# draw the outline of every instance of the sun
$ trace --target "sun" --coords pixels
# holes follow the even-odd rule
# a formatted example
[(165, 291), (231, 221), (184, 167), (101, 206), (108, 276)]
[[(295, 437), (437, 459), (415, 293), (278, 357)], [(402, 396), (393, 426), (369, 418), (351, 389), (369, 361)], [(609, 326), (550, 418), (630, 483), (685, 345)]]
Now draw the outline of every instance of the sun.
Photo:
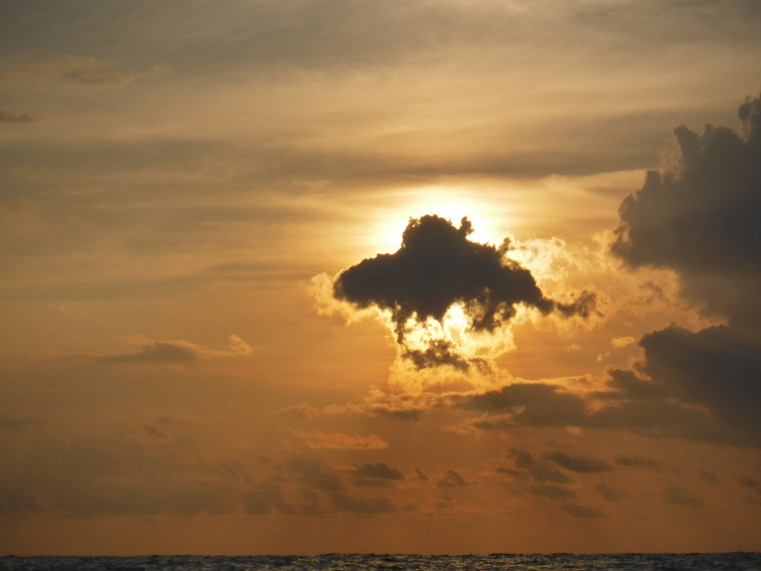
[(462, 218), (466, 217), (472, 222), (473, 232), (469, 237), (470, 241), (499, 245), (505, 236), (499, 234), (494, 223), (490, 222), (490, 204), (479, 196), (473, 190), (448, 186), (428, 186), (408, 191), (399, 205), (384, 211), (383, 215), (377, 218), (372, 233), (372, 241), (379, 245), (378, 252), (392, 253), (400, 247), (403, 232), (409, 223), (410, 218), (419, 218), (425, 215), (436, 215), (452, 222), (455, 226), (459, 226)]

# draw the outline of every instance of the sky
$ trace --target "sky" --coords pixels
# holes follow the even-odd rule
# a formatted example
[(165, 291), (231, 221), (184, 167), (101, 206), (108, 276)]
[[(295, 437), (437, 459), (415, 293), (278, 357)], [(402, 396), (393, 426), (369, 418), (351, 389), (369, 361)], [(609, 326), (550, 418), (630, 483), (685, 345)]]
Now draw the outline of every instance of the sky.
[(761, 551), (761, 226), (761, 8), (755, 0), (453, 0), (389, 2), (358, 0), (0, 1), (0, 554), (35, 555), (581, 552)]

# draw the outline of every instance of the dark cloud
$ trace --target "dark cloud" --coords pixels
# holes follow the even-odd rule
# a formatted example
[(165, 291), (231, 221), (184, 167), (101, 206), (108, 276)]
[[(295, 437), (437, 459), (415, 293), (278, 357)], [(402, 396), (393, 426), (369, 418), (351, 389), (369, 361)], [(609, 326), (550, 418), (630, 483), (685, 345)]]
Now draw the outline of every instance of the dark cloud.
[(340, 273), (334, 284), (334, 296), (362, 308), (373, 306), (389, 311), (394, 322), (397, 339), (407, 357), (419, 368), (447, 365), (463, 370), (473, 364), (460, 356), (450, 342), (437, 340), (424, 349), (411, 348), (406, 345), (408, 319), (421, 324), (430, 318), (442, 322), (448, 309), (458, 303), (463, 305), (472, 331), (493, 331), (510, 320), (520, 304), (537, 309), (545, 314), (555, 310), (564, 315), (588, 315), (594, 304), (594, 295), (584, 292), (574, 303), (564, 304), (546, 298), (539, 289), (531, 273), (508, 258), (509, 245), (507, 241), (500, 248), (467, 240), (473, 228), (467, 218), (463, 218), (458, 229), (449, 221), (434, 215), (427, 215), (417, 219), (411, 219), (403, 234), (401, 248), (395, 254), (380, 254), (373, 258), (368, 258)]
[(190, 348), (168, 343), (158, 342), (144, 345), (141, 350), (137, 352), (117, 355), (101, 358), (102, 361), (114, 363), (147, 362), (184, 362), (196, 360), (197, 356)]
[(386, 485), (390, 482), (405, 479), (402, 472), (381, 462), (382, 463), (364, 463), (356, 467), (353, 474), (358, 485)]
[[(472, 423), (474, 427), (483, 430), (501, 430), (519, 427), (561, 427), (574, 426), (593, 429), (624, 430), (645, 436), (656, 437), (668, 436), (704, 442), (727, 443), (745, 446), (759, 444), (758, 438), (740, 426), (740, 419), (722, 418), (711, 412), (709, 401), (697, 407), (695, 398), (686, 399), (665, 382), (642, 379), (630, 372), (615, 371), (612, 390), (592, 393), (587, 395), (565, 392), (560, 386), (541, 383), (515, 383), (496, 391), (453, 398), (453, 407), (479, 413), (479, 417)], [(755, 402), (743, 404), (748, 411), (757, 406)], [(754, 422), (754, 417), (748, 416), (747, 422)], [(621, 384), (621, 378), (628, 380)]]
[(558, 426), (577, 425), (584, 420), (586, 404), (582, 398), (576, 395), (564, 392), (557, 386), (538, 383), (516, 383), (504, 387), (500, 390), (460, 398), (455, 406), (459, 408), (500, 415), (505, 415), (492, 420), (479, 423), (479, 427), (485, 429), (524, 425), (537, 426)]
[(554, 452), (543, 455), (543, 457), (551, 461), (568, 470), (579, 473), (597, 473), (611, 470), (612, 468), (609, 464), (599, 459), (583, 456), (575, 456), (569, 455), (559, 452)]
[[(508, 451), (508, 456), (514, 459), (516, 469), (525, 470), (537, 483), (567, 484), (573, 481), (567, 475), (551, 467), (545, 461), (536, 459), (528, 450), (513, 449)], [(512, 473), (512, 471), (506, 473)]]
[(649, 172), (644, 187), (624, 200), (619, 209), (620, 220), (611, 252), (631, 267), (649, 266), (674, 269), (679, 275), (683, 294), (710, 310), (727, 316), (732, 325), (758, 330), (761, 325), (761, 298), (756, 294), (761, 288), (761, 226), (757, 220), (761, 207), (761, 98), (747, 100), (738, 110), (744, 133), (738, 134), (729, 128), (707, 126), (701, 136), (682, 126), (675, 129), (678, 151), (677, 163), (659, 172)]
[(0, 123), (31, 123), (36, 121), (36, 118), (32, 115), (28, 113), (20, 113), (3, 110), (0, 110)]
[(610, 378), (607, 384), (608, 391), (596, 393), (596, 396), (603, 399), (633, 399), (637, 400), (646, 399), (657, 399), (664, 398), (666, 394), (665, 388), (657, 384), (640, 378), (633, 371), (627, 370), (613, 369), (608, 372)]
[(661, 408), (669, 399), (693, 407), (692, 413), (685, 409), (679, 411), (683, 419), (701, 408), (714, 420), (714, 427), (704, 422), (702, 438), (757, 445), (761, 444), (761, 315), (761, 228), (757, 220), (761, 207), (761, 98), (748, 98), (737, 111), (743, 130), (739, 134), (729, 128), (707, 126), (701, 136), (683, 126), (676, 128), (677, 155), (674, 162), (660, 172), (649, 172), (643, 188), (626, 198), (619, 208), (620, 220), (611, 252), (631, 267), (649, 266), (674, 270), (680, 279), (681, 294), (709, 312), (725, 316), (729, 324), (692, 332), (674, 324), (643, 336), (640, 342), (645, 354), (637, 370), (647, 381), (630, 371), (611, 372), (611, 386), (619, 396), (661, 398)]
[(618, 455), (615, 460), (618, 465), (629, 467), (644, 467), (655, 471), (659, 471), (663, 469), (662, 463), (654, 459), (640, 456), (636, 456)]
[(694, 333), (680, 327), (673, 325), (661, 330), (645, 335), (640, 342), (645, 354), (645, 359), (641, 367), (654, 381), (670, 389), (681, 400), (705, 406), (722, 421), (750, 435), (761, 443), (761, 347), (761, 343), (738, 329), (726, 326), (713, 327)]

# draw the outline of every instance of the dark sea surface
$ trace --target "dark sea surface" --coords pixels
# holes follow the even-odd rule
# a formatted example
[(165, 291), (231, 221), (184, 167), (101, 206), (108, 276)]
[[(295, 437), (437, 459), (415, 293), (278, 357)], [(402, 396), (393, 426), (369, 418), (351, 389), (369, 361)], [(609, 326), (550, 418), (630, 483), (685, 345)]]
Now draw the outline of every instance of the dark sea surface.
[(0, 557), (0, 570), (86, 570), (143, 571), (166, 570), (206, 571), (219, 570), (361, 570), (381, 569), (418, 570), (493, 570), (504, 569), (520, 571), (557, 570), (622, 570), (639, 569), (664, 571), (671, 570), (761, 570), (761, 553), (724, 553), (720, 554), (632, 554), (576, 555), (572, 554), (528, 555), (508, 554), (445, 556), (350, 554), (329, 554), (314, 556), (150, 556), (124, 557)]

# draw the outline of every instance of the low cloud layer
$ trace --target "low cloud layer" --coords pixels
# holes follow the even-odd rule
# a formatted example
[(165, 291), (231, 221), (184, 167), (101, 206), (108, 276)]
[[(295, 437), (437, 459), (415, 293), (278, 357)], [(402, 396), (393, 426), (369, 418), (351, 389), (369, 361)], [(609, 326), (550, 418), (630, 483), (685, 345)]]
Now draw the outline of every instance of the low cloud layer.
[(463, 309), (468, 322), (468, 330), (476, 332), (492, 332), (506, 324), (515, 316), (519, 305), (537, 309), (544, 315), (554, 311), (566, 316), (575, 315), (587, 316), (594, 308), (594, 294), (584, 292), (573, 303), (563, 303), (546, 298), (537, 285), (531, 272), (509, 258), (509, 241), (505, 241), (501, 247), (473, 242), (468, 239), (473, 230), (471, 222), (463, 217), (458, 229), (450, 221), (435, 215), (427, 215), (417, 219), (411, 219), (403, 234), (401, 248), (393, 254), (382, 254), (366, 259), (342, 272), (335, 281), (333, 295), (360, 308), (376, 307), (390, 312), (398, 342), (407, 358), (419, 369), (446, 364), (463, 371), (474, 363), (460, 355), (455, 344), (450, 341), (437, 339), (420, 348), (410, 347), (407, 341), (410, 332), (430, 319), (443, 324), (447, 312), (458, 303)]

